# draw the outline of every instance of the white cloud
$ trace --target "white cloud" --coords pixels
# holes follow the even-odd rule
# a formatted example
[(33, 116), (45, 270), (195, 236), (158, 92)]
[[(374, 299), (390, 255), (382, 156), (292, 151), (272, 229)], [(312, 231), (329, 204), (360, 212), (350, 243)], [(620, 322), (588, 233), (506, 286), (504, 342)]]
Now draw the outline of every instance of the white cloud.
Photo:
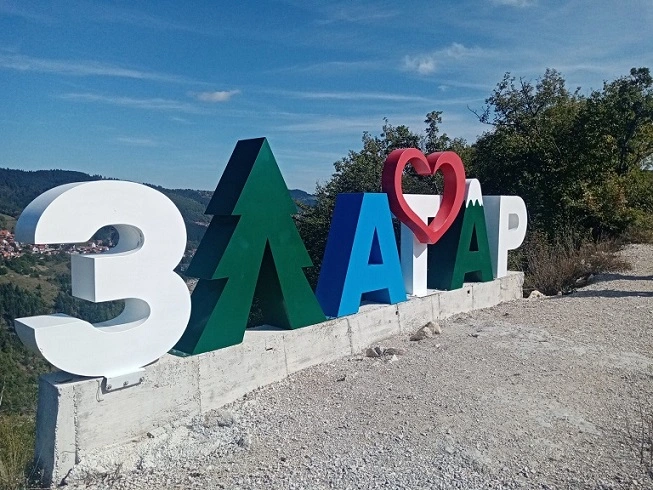
[(161, 111), (173, 111), (194, 114), (206, 114), (206, 110), (189, 103), (175, 100), (158, 98), (148, 98), (142, 99), (120, 96), (108, 96), (90, 93), (68, 93), (60, 96), (60, 99), (83, 102), (90, 102), (107, 104), (139, 109)]
[(116, 141), (130, 146), (147, 147), (156, 147), (160, 146), (160, 143), (150, 138), (144, 138), (130, 137), (124, 136), (126, 137), (120, 137), (116, 138)]
[(191, 121), (185, 118), (180, 117), (176, 116), (171, 116), (170, 115), (169, 120), (182, 124), (187, 125), (193, 124)]
[(405, 56), (404, 61), (404, 68), (410, 71), (414, 71), (421, 75), (426, 75), (436, 72), (437, 64), (433, 55), (423, 55), (421, 56), (412, 57), (410, 56)]
[(448, 57), (456, 59), (461, 59), (475, 57), (480, 56), (486, 52), (479, 47), (469, 48), (459, 43), (453, 43), (448, 47), (443, 49), (438, 52), (444, 54)]
[(198, 100), (205, 102), (225, 102), (230, 100), (234, 95), (240, 94), (240, 90), (231, 90), (229, 91), (212, 91), (196, 93), (189, 93), (190, 96), (194, 97)]
[(502, 5), (516, 7), (520, 8), (532, 6), (536, 4), (536, 0), (490, 0), (492, 4), (498, 5)]
[(476, 59), (488, 56), (491, 52), (477, 47), (469, 48), (459, 43), (452, 43), (451, 45), (433, 52), (414, 56), (404, 56), (404, 69), (415, 72), (421, 75), (426, 75), (434, 73), (438, 70), (440, 61), (449, 64), (455, 61), (462, 61), (470, 59)]
[(401, 10), (383, 10), (376, 4), (373, 9), (370, 5), (355, 5), (348, 2), (336, 5), (332, 5), (326, 2), (321, 10), (325, 18), (317, 21), (317, 24), (325, 25), (329, 24), (340, 23), (369, 24), (393, 18), (401, 14)]
[(0, 54), (0, 68), (26, 72), (52, 73), (71, 76), (100, 76), (146, 80), (174, 83), (188, 84), (202, 83), (181, 76), (122, 67), (94, 61), (84, 61), (62, 60), (35, 58), (23, 55), (13, 54)]
[(291, 65), (286, 67), (269, 70), (272, 72), (313, 72), (329, 74), (340, 74), (344, 71), (349, 71), (378, 70), (387, 68), (387, 62), (382, 60), (361, 60), (357, 61), (327, 61), (302, 65)]
[(271, 90), (265, 92), (271, 94), (295, 98), (306, 99), (344, 101), (365, 101), (396, 102), (402, 104), (410, 103), (435, 105), (451, 105), (464, 104), (477, 101), (477, 98), (454, 98), (436, 99), (427, 97), (401, 94), (382, 92), (350, 92), (346, 91), (338, 92), (312, 92)]

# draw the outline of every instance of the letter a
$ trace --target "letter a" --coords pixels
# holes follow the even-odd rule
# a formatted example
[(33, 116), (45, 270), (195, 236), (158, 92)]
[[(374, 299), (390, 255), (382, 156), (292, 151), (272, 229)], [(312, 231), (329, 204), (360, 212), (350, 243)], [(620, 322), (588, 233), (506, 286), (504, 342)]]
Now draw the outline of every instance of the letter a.
[(467, 179), (466, 195), (465, 204), (451, 227), (437, 243), (429, 247), (428, 264), (428, 288), (450, 290), (461, 288), (464, 281), (486, 282), (493, 280), (492, 267), (480, 183), (475, 179)]

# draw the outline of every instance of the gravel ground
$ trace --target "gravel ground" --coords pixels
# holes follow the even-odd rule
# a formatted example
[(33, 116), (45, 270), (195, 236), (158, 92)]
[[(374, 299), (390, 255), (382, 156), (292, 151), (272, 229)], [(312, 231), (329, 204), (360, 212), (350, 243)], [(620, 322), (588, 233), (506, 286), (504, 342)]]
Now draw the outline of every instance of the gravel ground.
[[(386, 340), (380, 346), (404, 349), (404, 354), (376, 357), (352, 357), (299, 372), (284, 381), (259, 390), (191, 424), (158, 429), (132, 447), (129, 458), (124, 451), (85, 460), (68, 478), (68, 488), (145, 488), (310, 489), (541, 488), (653, 488), (653, 473), (649, 474), (640, 454), (642, 435), (653, 437), (653, 246), (630, 246), (621, 253), (632, 265), (632, 271), (596, 277), (590, 285), (570, 295), (518, 301), (441, 321), (442, 334), (411, 343), (406, 335)], [(650, 449), (642, 452), (646, 462), (653, 456)], [(644, 432), (642, 421), (651, 424)]]

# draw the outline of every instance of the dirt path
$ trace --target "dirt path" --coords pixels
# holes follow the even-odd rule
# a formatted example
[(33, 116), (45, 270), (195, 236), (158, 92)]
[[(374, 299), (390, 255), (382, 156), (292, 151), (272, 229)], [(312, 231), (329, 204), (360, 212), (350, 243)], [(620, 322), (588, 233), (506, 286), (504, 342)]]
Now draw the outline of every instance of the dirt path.
[(591, 285), (570, 295), (534, 300), (522, 300), (442, 321), (442, 335), (412, 343), (405, 335), (391, 339), (381, 345), (405, 349), (404, 356), (375, 358), (354, 357), (303, 371), (282, 382), (259, 390), (190, 427), (182, 426), (153, 435), (153, 443), (131, 472), (113, 470), (115, 461), (93, 462), (75, 471), (78, 487), (109, 488), (338, 488), (653, 488), (653, 474), (648, 475), (640, 461), (641, 409), (648, 413), (649, 436), (653, 438), (653, 246), (630, 246), (622, 253), (634, 268), (625, 274), (598, 276)]

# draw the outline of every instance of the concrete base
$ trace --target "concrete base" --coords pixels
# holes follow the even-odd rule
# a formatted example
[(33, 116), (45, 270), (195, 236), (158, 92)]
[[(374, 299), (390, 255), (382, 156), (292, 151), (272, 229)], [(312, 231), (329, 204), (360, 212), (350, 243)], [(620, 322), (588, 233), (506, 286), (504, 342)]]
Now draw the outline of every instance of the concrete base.
[(145, 369), (144, 379), (141, 384), (116, 391), (107, 391), (105, 378), (82, 378), (59, 372), (42, 376), (40, 380), (37, 418), (36, 461), (45, 484), (58, 484), (87, 453), (139, 439), (158, 427), (190, 419), (203, 413), (222, 406), (257, 388), (280, 380), (295, 372), (310, 366), (357, 354), (372, 344), (397, 334), (413, 332), (428, 322), (522, 297), (523, 273), (509, 272), (507, 276), (488, 283), (465, 284), (461, 290), (439, 291), (395, 305), (364, 305), (357, 314), (296, 330), (282, 330), (264, 326), (246, 330), (243, 344), (191, 357), (165, 356)]

